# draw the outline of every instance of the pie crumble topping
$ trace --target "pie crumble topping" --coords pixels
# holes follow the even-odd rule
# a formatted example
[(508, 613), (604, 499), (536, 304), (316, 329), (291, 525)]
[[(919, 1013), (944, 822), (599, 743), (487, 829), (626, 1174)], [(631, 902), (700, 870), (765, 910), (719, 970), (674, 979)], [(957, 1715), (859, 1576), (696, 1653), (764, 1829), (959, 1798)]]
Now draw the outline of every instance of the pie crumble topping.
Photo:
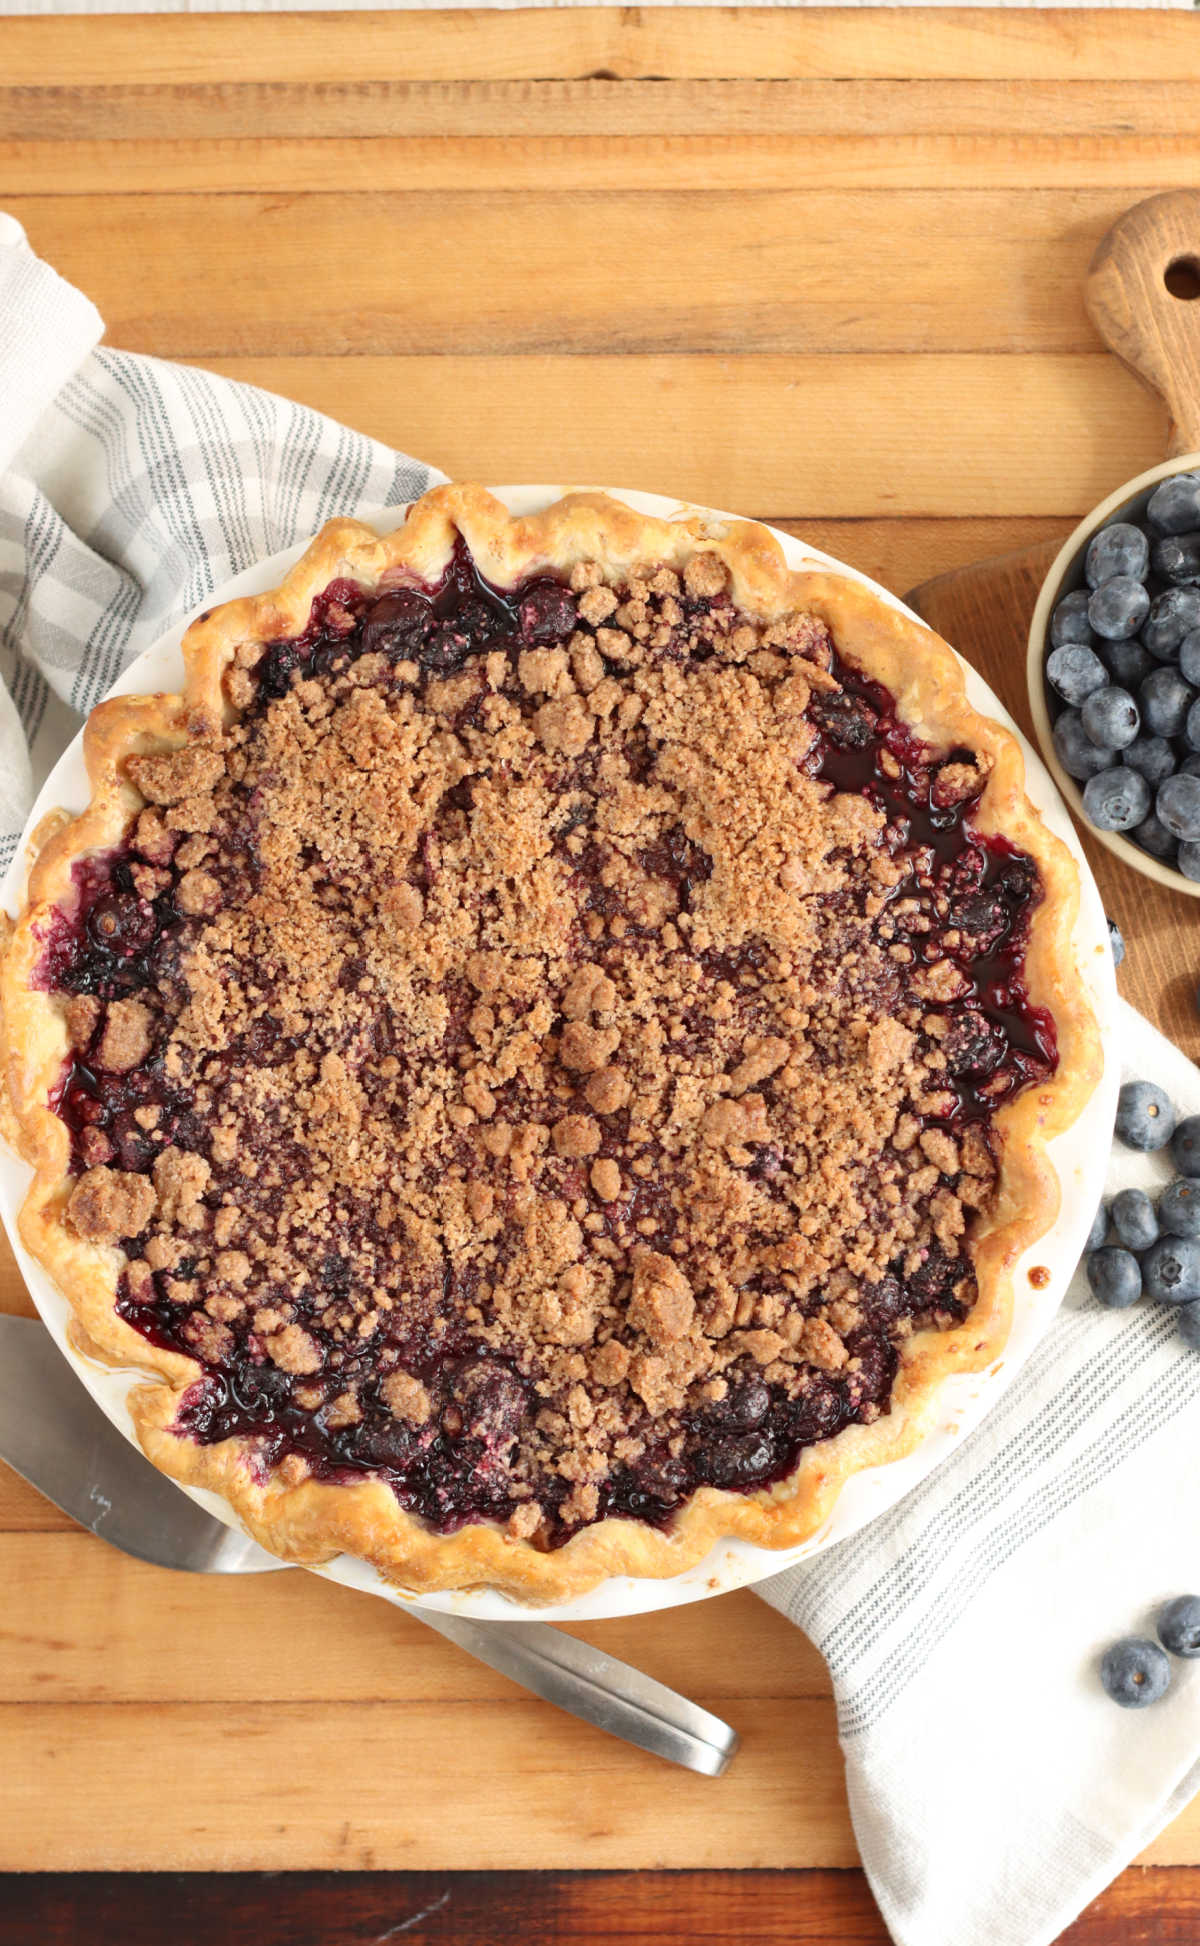
[(122, 847), (75, 864), (75, 893), (46, 926), (37, 981), (63, 1001), (72, 1054), (52, 1104), (69, 1128), (77, 1171), (67, 1216), (79, 1237), (125, 1249), (117, 1309), (146, 1339), (196, 1357), (205, 1373), (183, 1396), (176, 1428), (200, 1443), (249, 1438), (259, 1466), (293, 1480), (382, 1476), (403, 1505), (440, 1532), (485, 1519), (544, 1549), (611, 1513), (665, 1525), (700, 1483), (747, 1491), (786, 1476), (805, 1447), (888, 1410), (899, 1345), (914, 1329), (957, 1324), (975, 1302), (970, 1226), (994, 1192), (997, 1108), (1056, 1069), (1055, 1025), (1022, 983), (1027, 929), (1043, 888), (1032, 858), (971, 826), (990, 760), (971, 749), (928, 750), (809, 614), (766, 625), (738, 611), (715, 553), (608, 586), (598, 565), (500, 591), (484, 584), (462, 545), (440, 586), (326, 587), (302, 637), (242, 648), (224, 682), (237, 716), (226, 733), (125, 764), (146, 803)]

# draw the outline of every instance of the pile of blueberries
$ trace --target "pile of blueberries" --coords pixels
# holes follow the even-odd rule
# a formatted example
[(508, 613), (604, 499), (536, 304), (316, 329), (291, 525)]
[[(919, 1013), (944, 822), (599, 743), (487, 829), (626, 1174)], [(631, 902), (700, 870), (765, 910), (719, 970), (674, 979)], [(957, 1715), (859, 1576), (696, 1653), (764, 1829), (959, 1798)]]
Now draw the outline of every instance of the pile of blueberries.
[(1200, 881), (1200, 474), (1182, 473), (1162, 481), (1150, 496), (1143, 524), (1119, 519), (1098, 530), (1087, 547), (1084, 566), (1087, 585), (1060, 598), (1053, 612), (1045, 677), (1062, 706), (1053, 724), (1054, 748), (1065, 771), (1082, 784), (1085, 815), (1098, 830), (1122, 832), (1152, 856), (1176, 867), (1187, 878)]
[(1171, 1682), (1171, 1666), (1167, 1654), (1189, 1659), (1200, 1657), (1200, 1597), (1185, 1595), (1168, 1602), (1157, 1616), (1156, 1626), (1159, 1643), (1144, 1637), (1129, 1637), (1113, 1644), (1105, 1653), (1100, 1664), (1101, 1681), (1109, 1696), (1124, 1708), (1143, 1708), (1161, 1699)]
[[(1086, 1273), (1093, 1295), (1109, 1308), (1125, 1309), (1145, 1294), (1156, 1301), (1178, 1307), (1178, 1330), (1188, 1346), (1200, 1350), (1200, 1115), (1178, 1120), (1169, 1096), (1154, 1083), (1139, 1080), (1125, 1084), (1120, 1091), (1115, 1127), (1118, 1138), (1135, 1151), (1154, 1152), (1168, 1146), (1179, 1175), (1161, 1193), (1156, 1203), (1140, 1189), (1125, 1189), (1099, 1208), (1087, 1241)], [(1169, 1655), (1200, 1658), (1200, 1596), (1181, 1596), (1165, 1606), (1156, 1621), (1160, 1644), (1143, 1637), (1128, 1637), (1112, 1645), (1101, 1658), (1100, 1677), (1107, 1694), (1124, 1708), (1141, 1708), (1160, 1700), (1171, 1682)], [(1118, 1241), (1106, 1242), (1111, 1230)]]
[(1089, 1287), (1100, 1302), (1113, 1310), (1128, 1308), (1145, 1293), (1152, 1300), (1178, 1307), (1178, 1329), (1188, 1347), (1200, 1350), (1200, 1115), (1178, 1120), (1169, 1096), (1155, 1083), (1139, 1080), (1126, 1083), (1120, 1090), (1115, 1127), (1118, 1138), (1134, 1151), (1153, 1152), (1169, 1146), (1178, 1177), (1165, 1187), (1155, 1202), (1143, 1189), (1124, 1189), (1098, 1210), (1087, 1241), (1085, 1265)]

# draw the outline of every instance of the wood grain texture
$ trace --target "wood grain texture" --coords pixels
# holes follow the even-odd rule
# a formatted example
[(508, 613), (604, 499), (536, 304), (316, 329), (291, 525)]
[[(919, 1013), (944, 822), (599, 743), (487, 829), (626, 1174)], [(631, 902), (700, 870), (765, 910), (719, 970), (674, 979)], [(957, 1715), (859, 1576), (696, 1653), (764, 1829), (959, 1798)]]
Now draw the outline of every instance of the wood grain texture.
[(1060, 516), (1081, 513), (1113, 485), (1160, 458), (1166, 437), (1166, 410), (1108, 355), (863, 354), (853, 357), (663, 352), (643, 355), (531, 354), (524, 357), (206, 357), (208, 368), (287, 394), (459, 475), (500, 482), (528, 479), (635, 486), (770, 518), (893, 516)]
[[(242, 1875), (189, 1879), (184, 1890), (176, 1874), (130, 1879), (92, 1873), (65, 1880), (40, 1877), (0, 1880), (6, 1946), (75, 1946), (83, 1926), (90, 1946), (210, 1946), (215, 1938), (230, 1946), (313, 1946), (378, 1946), (400, 1937), (411, 1946), (550, 1946), (550, 1942), (604, 1941), (604, 1946), (661, 1946), (664, 1941), (709, 1946), (726, 1940), (756, 1946), (889, 1946), (889, 1938), (859, 1871), (703, 1872), (472, 1874), (423, 1871), (398, 1875), (307, 1873), (278, 1878)], [(1181, 1868), (1128, 1872), (1062, 1935), (1059, 1946), (1193, 1946), (1200, 1923), (1200, 1870)]]
[[(113, 344), (196, 361), (284, 392), (464, 475), (640, 485), (774, 518), (900, 590), (983, 557), (1054, 540), (1117, 482), (1162, 457), (1167, 413), (1102, 348), (1082, 304), (1083, 275), (1100, 235), (1128, 202), (1200, 179), (1200, 39), (1183, 13), (611, 8), (356, 16), (354, 62), (338, 15), (0, 20), (0, 192), (41, 250), (100, 300)], [(405, 1617), (300, 1573), (228, 1582), (171, 1576), (114, 1556), (0, 1469), (0, 1574), (11, 1594), (0, 1620), (0, 1867), (333, 1870), (301, 1879), (24, 1881), (0, 1885), (4, 1946), (64, 1940), (341, 1946), (399, 1936), (419, 1941), (739, 1939), (885, 1946), (855, 1859), (827, 1676), (812, 1647), (750, 1593), (585, 1633), (734, 1720), (745, 1744), (719, 1784), (681, 1776), (524, 1696)], [(1130, 939), (1123, 989), (1198, 1052), (1189, 911), (1158, 904), (1104, 855), (1104, 894)], [(1197, 1937), (1197, 1877), (1132, 1871), (1068, 1935), (1070, 1946), (1171, 1945)], [(1029, 581), (1008, 576), (944, 606), (941, 623), (1017, 707)], [(1164, 1866), (1200, 1862), (1200, 1814), (1193, 1806), (1147, 1854)], [(12, 1259), (0, 1252), (0, 1308), (28, 1308)], [(345, 1876), (372, 1865), (404, 1872), (399, 1880)]]
[[(687, 345), (690, 352), (1090, 353), (1096, 342), (1081, 296), (1089, 258), (1124, 206), (1122, 192), (1038, 191), (1015, 202), (1008, 192), (790, 189), (671, 189), (546, 188), (536, 197), (504, 187), (446, 191), (351, 189), (306, 195), (301, 223), (293, 196), (140, 193), (7, 199), (38, 250), (94, 297), (116, 343), (185, 359), (268, 354), (279, 345), (280, 310), (287, 311), (292, 354), (639, 353)], [(196, 305), (194, 238), (205, 234), (209, 271), (224, 292), (221, 306)], [(863, 302), (863, 236), (887, 232), (889, 248), (870, 263), (871, 302)], [(274, 272), (267, 282), (244, 274), (248, 236)], [(938, 236), (939, 266), (934, 276), (912, 276), (932, 233)], [(339, 264), (335, 278), (313, 278), (313, 260)], [(538, 303), (531, 303), (530, 269), (537, 272)], [(444, 293), (453, 285), (458, 301), (449, 312)], [(714, 227), (725, 243), (711, 251)]]
[(1150, 198), (1125, 213), (1102, 240), (1090, 269), (1086, 287), (1087, 311), (1107, 345), (1166, 402), (1171, 421), (1171, 452), (1188, 453), (1200, 446), (1200, 319), (1192, 306), (1200, 290), (1200, 193), (1181, 189)]
[[(966, 8), (897, 14), (893, 9), (806, 9), (802, 14), (772, 9), (628, 7), (550, 9), (357, 14), (354, 37), (370, 46), (370, 74), (376, 79), (471, 81), (552, 78), (879, 78), (1108, 81), (1118, 72), (1130, 81), (1200, 78), (1200, 50), (1186, 16), (1123, 9), (1079, 15)], [(124, 16), (99, 17), (81, 35), (48, 18), (4, 21), (5, 82), (11, 87), (92, 87), (105, 77), (140, 86), (324, 82), (345, 68), (346, 21), (335, 12), (241, 18), (234, 33), (218, 14), (173, 18), (159, 30)]]

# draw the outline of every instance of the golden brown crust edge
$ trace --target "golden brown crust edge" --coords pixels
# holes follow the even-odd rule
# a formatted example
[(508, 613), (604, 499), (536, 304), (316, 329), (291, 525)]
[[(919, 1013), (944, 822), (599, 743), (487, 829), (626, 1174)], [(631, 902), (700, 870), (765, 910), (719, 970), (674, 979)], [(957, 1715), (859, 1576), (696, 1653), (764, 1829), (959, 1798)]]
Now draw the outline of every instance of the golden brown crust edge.
[[(909, 1453), (925, 1435), (939, 1382), (952, 1373), (980, 1370), (1003, 1353), (1011, 1324), (1014, 1264), (1057, 1217), (1060, 1190), (1045, 1144), (1075, 1121), (1103, 1068), (1098, 1031), (1075, 960), (1079, 881), (1075, 862), (1024, 797), (1024, 759), (1012, 734), (967, 704), (962, 666), (942, 640), (844, 575), (789, 570), (773, 537), (760, 525), (701, 516), (662, 522), (598, 493), (570, 494), (540, 514), (517, 519), (481, 487), (448, 485), (423, 496), (400, 527), (382, 538), (352, 519), (329, 522), (277, 590), (222, 605), (193, 624), (184, 638), (185, 695), (113, 698), (93, 712), (84, 737), (91, 803), (78, 819), (53, 818), (38, 834), (26, 901), (0, 962), (0, 1059), (3, 1069), (1, 1128), (36, 1172), (19, 1219), (23, 1242), (70, 1299), (80, 1342), (105, 1362), (151, 1374), (160, 1382), (135, 1389), (129, 1403), (143, 1448), (161, 1469), (184, 1483), (217, 1491), (264, 1546), (285, 1558), (317, 1564), (342, 1551), (369, 1561), (395, 1583), (415, 1592), (489, 1585), (528, 1603), (570, 1599), (612, 1576), (670, 1577), (694, 1565), (725, 1537), (776, 1549), (794, 1546), (820, 1530), (850, 1475)], [(1061, 1058), (1056, 1076), (1006, 1105), (996, 1117), (1003, 1153), (994, 1206), (973, 1239), (980, 1296), (969, 1317), (950, 1332), (922, 1331), (903, 1344), (889, 1414), (808, 1449), (789, 1478), (748, 1495), (701, 1487), (666, 1532), (614, 1517), (601, 1520), (549, 1554), (484, 1523), (447, 1535), (425, 1529), (381, 1482), (285, 1485), (261, 1468), (241, 1439), (206, 1447), (172, 1433), (180, 1394), (204, 1369), (190, 1358), (153, 1347), (114, 1313), (115, 1286), (124, 1257), (117, 1249), (86, 1243), (65, 1226), (69, 1135), (46, 1101), (61, 1072), (67, 1044), (60, 1006), (31, 984), (49, 911), (72, 900), (74, 863), (118, 843), (143, 800), (122, 769), (131, 753), (170, 749), (232, 717), (221, 682), (239, 644), (300, 633), (315, 595), (342, 574), (369, 586), (439, 578), (460, 532), (485, 576), (498, 585), (598, 558), (614, 580), (647, 560), (680, 567), (700, 547), (725, 561), (737, 606), (766, 619), (805, 608), (825, 619), (846, 656), (894, 693), (903, 720), (934, 745), (967, 744), (987, 753), (993, 765), (974, 821), (984, 830), (1002, 832), (1037, 861), (1045, 893), (1032, 918), (1026, 966), (1029, 997), (1054, 1015)]]

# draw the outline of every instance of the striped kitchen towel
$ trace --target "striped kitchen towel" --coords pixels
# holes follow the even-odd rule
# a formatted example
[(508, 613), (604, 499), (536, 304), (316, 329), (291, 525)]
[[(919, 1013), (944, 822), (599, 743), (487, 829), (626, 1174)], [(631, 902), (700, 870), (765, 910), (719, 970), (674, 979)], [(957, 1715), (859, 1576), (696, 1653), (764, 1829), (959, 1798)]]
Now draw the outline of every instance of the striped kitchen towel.
[[(1171, 1690), (1153, 1709), (1125, 1712), (1106, 1697), (1097, 1678), (1102, 1649), (1126, 1634), (1154, 1634), (1154, 1613), (1171, 1596), (1200, 1590), (1196, 1457), (1200, 1449), (1200, 1353), (1185, 1347), (1170, 1307), (1103, 1310), (1079, 1270), (1052, 1328), (980, 1427), (916, 1491), (861, 1533), (757, 1589), (819, 1645), (833, 1676), (851, 1812), (870, 1883), (898, 1946), (1047, 1946), (1200, 1789), (1200, 1663), (1174, 1662)], [(1200, 1114), (1200, 1076), (1195, 1065), (1124, 1002), (1118, 1020), (1124, 1077), (1157, 1080), (1184, 1114)], [(1114, 1145), (1106, 1194), (1134, 1186), (1156, 1193), (1173, 1174), (1167, 1161)]]
[[(1096, 1657), (1111, 1638), (1149, 1628), (1158, 1601), (1200, 1587), (1200, 1525), (1195, 1512), (1195, 1455), (1200, 1443), (1200, 1354), (1185, 1352), (1166, 1311), (1101, 1312), (1078, 1279), (1054, 1328), (980, 1428), (902, 1504), (863, 1532), (759, 1590), (817, 1642), (833, 1671), (852, 1811), (865, 1866), (898, 1946), (1046, 1946), (1200, 1785), (1200, 1665), (1176, 1665), (1172, 1691), (1153, 1710), (1122, 1713), (1099, 1691)], [(95, 347), (102, 325), (92, 306), (31, 255), (16, 224), (0, 219), (0, 649), (0, 842), (11, 857), (35, 784), (128, 660), (242, 567), (312, 533), (327, 516), (407, 502), (440, 475), (300, 407), (222, 378)], [(1184, 1112), (1200, 1112), (1197, 1069), (1129, 1008), (1122, 1011), (1123, 1050), (1130, 1069), (1163, 1083)], [(1112, 1186), (1165, 1179), (1166, 1164), (1124, 1152), (1114, 1160)]]
[(0, 798), (0, 872), (7, 867), (39, 785), (88, 712), (132, 659), (237, 572), (317, 530), (332, 515), (407, 503), (444, 475), (291, 401), (187, 367), (97, 347), (104, 326), (92, 303), (33, 255), (16, 220), (0, 211)]

